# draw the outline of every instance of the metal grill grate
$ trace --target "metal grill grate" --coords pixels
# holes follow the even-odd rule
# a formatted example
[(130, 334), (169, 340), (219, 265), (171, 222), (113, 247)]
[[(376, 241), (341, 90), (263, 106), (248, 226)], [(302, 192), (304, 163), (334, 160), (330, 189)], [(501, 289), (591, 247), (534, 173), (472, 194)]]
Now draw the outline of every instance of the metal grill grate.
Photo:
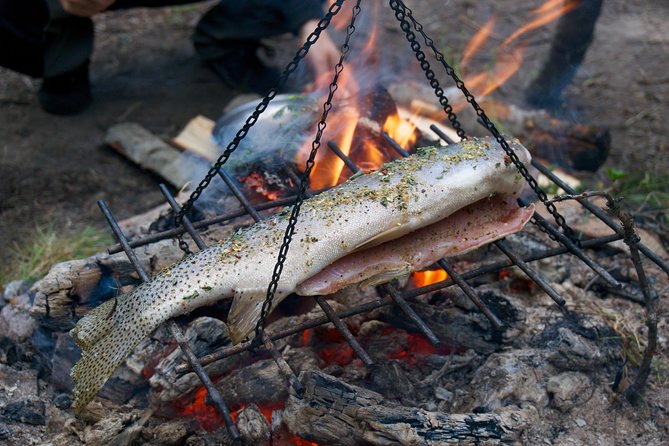
[[(575, 255), (610, 285), (617, 288), (621, 286), (607, 271), (587, 254), (585, 250), (604, 246), (625, 237), (625, 232), (604, 210), (583, 199), (578, 199), (582, 205), (613, 230), (611, 235), (581, 241), (579, 247), (535, 212), (534, 223), (561, 246), (523, 255), (515, 252), (505, 240), (499, 240), (493, 243), (507, 258), (459, 274), (444, 258), (437, 263), (449, 274), (447, 280), (415, 289), (401, 291), (390, 283), (377, 288), (379, 298), (337, 313), (320, 295), (312, 297), (325, 314), (276, 333), (263, 333), (261, 347), (268, 351), (277, 363), (282, 374), (297, 393), (302, 393), (302, 387), (294, 373), (273, 343), (277, 340), (331, 322), (367, 367), (373, 366), (373, 361), (346, 326), (342, 319), (388, 305), (397, 305), (415, 324), (418, 329), (436, 346), (440, 341), (429, 327), (411, 307), (410, 301), (421, 295), (456, 285), (464, 292), (497, 329), (503, 328), (502, 322), (478, 297), (467, 281), (482, 275), (496, 272), (512, 266), (517, 266), (541, 289), (545, 292), (561, 307), (566, 302), (559, 294), (529, 263), (537, 260), (569, 253)], [(222, 223), (249, 214), (256, 222), (262, 219), (259, 211), (289, 205), (295, 200), (294, 196), (254, 206), (228, 174), (221, 168), (219, 175), (245, 210), (231, 212), (197, 222), (184, 218), (181, 227), (160, 232), (129, 241), (118, 226), (111, 212), (102, 200), (98, 203), (119, 243), (109, 249), (109, 253), (125, 252), (142, 280), (150, 279), (143, 269), (133, 249), (161, 240), (171, 238), (178, 234), (188, 233), (200, 250), (207, 247), (197, 231), (214, 224)], [(170, 319), (168, 328), (189, 361), (177, 367), (177, 371), (183, 373), (192, 369), (205, 387), (213, 404), (222, 415), (231, 438), (236, 442), (239, 438), (239, 433), (234, 424), (224, 400), (203, 368), (206, 364), (250, 350), (256, 346), (249, 341), (225, 348), (204, 356), (197, 358), (189, 346), (176, 322)], [(532, 164), (556, 185), (569, 193), (576, 192), (538, 161), (533, 160)], [(334, 143), (330, 142), (326, 145), (338, 156), (354, 174), (360, 170)], [(669, 266), (645, 246), (639, 243), (639, 250), (669, 275)], [(179, 206), (166, 186), (160, 185), (161, 190), (174, 211), (179, 212)], [(282, 170), (299, 188), (299, 177), (290, 165), (284, 164)], [(401, 156), (410, 155), (386, 134), (384, 136)], [(432, 127), (438, 137), (446, 137), (440, 129)]]

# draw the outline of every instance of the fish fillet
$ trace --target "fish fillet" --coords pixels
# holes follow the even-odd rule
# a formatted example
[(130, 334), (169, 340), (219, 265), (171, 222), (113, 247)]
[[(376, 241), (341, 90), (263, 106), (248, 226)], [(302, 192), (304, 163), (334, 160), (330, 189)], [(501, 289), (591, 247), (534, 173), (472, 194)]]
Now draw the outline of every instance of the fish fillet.
[[(275, 296), (274, 305), (298, 289), (300, 284), (349, 254), (377, 246), (433, 224), (469, 205), (497, 194), (501, 196), (518, 196), (523, 185), (522, 178), (499, 145), (493, 139), (484, 138), (458, 143), (447, 147), (419, 149), (415, 155), (389, 163), (377, 171), (359, 176), (304, 202)], [(227, 322), (232, 340), (237, 343), (252, 333), (259, 316), (290, 214), (289, 208), (269, 218), (239, 231), (226, 240), (194, 254), (161, 272), (129, 293), (107, 301), (84, 316), (70, 333), (84, 353), (71, 372), (74, 382), (74, 410), (80, 410), (90, 401), (113, 372), (142, 340), (166, 320), (227, 297), (234, 298)], [(531, 159), (527, 151), (516, 139), (510, 146), (526, 166)]]

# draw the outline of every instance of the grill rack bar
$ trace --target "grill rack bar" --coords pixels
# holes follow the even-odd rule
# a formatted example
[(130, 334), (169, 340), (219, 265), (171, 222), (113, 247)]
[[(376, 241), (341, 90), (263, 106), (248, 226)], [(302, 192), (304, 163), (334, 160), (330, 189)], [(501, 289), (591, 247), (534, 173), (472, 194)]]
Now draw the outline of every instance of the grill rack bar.
[[(230, 412), (220, 393), (213, 383), (199, 360), (190, 347), (180, 328), (174, 320), (170, 319), (167, 323), (167, 328), (185, 355), (190, 366), (196, 374), (206, 389), (209, 396), (214, 406), (222, 416), (229, 435), (234, 443), (240, 443), (241, 439), (240, 434), (232, 419)], [(136, 254), (129, 244), (127, 239), (106, 204), (103, 200), (99, 200), (98, 205), (117, 239), (122, 246), (128, 258), (143, 282), (150, 280), (150, 278), (142, 266)]]
[[(280, 372), (293, 388), (298, 395), (304, 394), (304, 389), (297, 377), (271, 339), (263, 334), (262, 344), (272, 357), (276, 363)], [(219, 175), (231, 190), (240, 203), (247, 211), (251, 215), (256, 223), (263, 219), (225, 170), (221, 168), (218, 172)], [(168, 198), (168, 202), (175, 212), (179, 212), (180, 208), (165, 186), (160, 188)], [(190, 235), (193, 236), (200, 249), (204, 249), (206, 246), (199, 235), (195, 231), (191, 232), (184, 224)]]
[[(342, 321), (334, 310), (322, 296), (313, 296), (314, 299), (336, 328), (340, 332), (344, 338), (368, 369), (374, 365), (373, 361), (348, 328), (348, 326)], [(292, 167), (283, 162), (283, 170), (293, 182), (296, 188), (300, 188), (301, 180)], [(306, 198), (314, 197), (314, 193), (306, 189)]]
[[(301, 323), (268, 335), (271, 339), (276, 340), (291, 336), (304, 330), (317, 327), (330, 322), (327, 317), (322, 316), (317, 318), (310, 319)], [(236, 345), (224, 348), (203, 356), (199, 358), (200, 362), (205, 365), (249, 350), (252, 346), (250, 340)], [(479, 267), (461, 274), (464, 279), (469, 280), (489, 274), (497, 273), (507, 268), (515, 266), (512, 260), (508, 259)], [(340, 318), (344, 318), (364, 313), (379, 308), (393, 304), (392, 298), (385, 297), (367, 302), (337, 313)], [(406, 301), (414, 301), (418, 296), (448, 288), (456, 284), (452, 277), (448, 279), (415, 289), (403, 291), (401, 295)], [(521, 257), (524, 262), (531, 262), (564, 254), (570, 251), (565, 247), (561, 246), (540, 251)], [(622, 239), (619, 235), (615, 234), (594, 239), (589, 239), (582, 242), (584, 248), (597, 248)], [(176, 366), (177, 373), (186, 373), (191, 369), (186, 363)]]
[[(374, 363), (341, 319), (388, 305), (395, 304), (404, 309), (424, 335), (435, 345), (439, 345), (439, 340), (425, 323), (411, 308), (407, 302), (421, 295), (458, 284), (496, 328), (503, 328), (502, 323), (478, 297), (466, 280), (496, 272), (514, 265), (525, 271), (529, 278), (561, 305), (564, 301), (537, 272), (528, 266), (527, 262), (571, 252), (577, 255), (575, 250), (585, 255), (581, 248), (592, 248), (604, 245), (623, 238), (622, 228), (600, 209), (585, 200), (582, 204), (616, 231), (614, 235), (582, 241), (581, 247), (562, 246), (523, 256), (515, 253), (503, 242), (496, 242), (497, 247), (507, 256), (509, 260), (496, 262), (458, 275), (444, 260), (437, 263), (450, 274), (447, 280), (416, 289), (401, 292), (389, 284), (376, 288), (380, 292), (389, 295), (338, 313), (320, 296), (316, 296), (315, 300), (324, 312), (324, 316), (318, 317), (273, 334), (265, 333), (261, 343), (272, 355), (281, 370), (298, 394), (302, 393), (301, 385), (281, 354), (272, 342), (331, 321), (367, 367)], [(189, 233), (199, 248), (203, 249), (206, 245), (198, 233), (198, 229), (250, 214), (255, 221), (262, 219), (258, 211), (265, 210), (292, 204), (296, 197), (292, 196), (254, 206), (227, 173), (221, 169), (218, 174), (239, 201), (244, 209), (192, 223), (186, 217), (182, 223), (182, 227), (156, 233), (130, 242), (120, 230), (107, 206), (101, 200), (99, 204), (119, 242), (108, 250), (110, 254), (124, 251), (143, 280), (149, 280), (132, 248), (173, 237), (178, 234)], [(214, 405), (221, 414), (233, 441), (239, 441), (239, 433), (220, 394), (202, 366), (220, 359), (253, 349), (254, 345), (249, 341), (217, 351), (199, 358), (194, 355), (176, 322), (170, 319), (167, 326), (186, 356), (188, 362), (176, 367), (177, 372), (184, 373), (193, 370), (205, 387)], [(354, 174), (360, 170), (331, 140), (327, 145)], [(669, 274), (669, 267), (642, 244), (641, 251), (655, 262)], [(384, 137), (402, 157), (410, 154), (384, 132)], [(167, 188), (161, 184), (161, 189), (171, 207), (178, 212), (178, 205)], [(453, 141), (434, 125), (433, 131), (448, 143)], [(299, 179), (291, 167), (285, 166), (283, 170), (295, 181)], [(571, 193), (555, 175), (548, 176), (554, 183)]]
[[(374, 365), (372, 360), (355, 338), (343, 321), (337, 317), (336, 313), (323, 298), (315, 299), (317, 303), (356, 353), (367, 367)], [(303, 389), (299, 381), (274, 345), (270, 337), (264, 336), (262, 341), (264, 346), (270, 348), (270, 352), (277, 363), (281, 371), (285, 373), (287, 378), (291, 384), (299, 394), (303, 393)], [(219, 169), (221, 176), (245, 209), (249, 212), (256, 223), (263, 219), (241, 190), (223, 169)], [(289, 168), (284, 164), (284, 170), (291, 178), (295, 183), (299, 188), (299, 177)], [(308, 195), (312, 196), (311, 191)], [(290, 374), (286, 373), (291, 370)]]
[[(608, 215), (606, 211), (584, 198), (576, 198), (577, 201), (622, 237), (624, 236), (624, 229), (620, 225), (616, 223), (612, 217)], [(532, 160), (532, 165), (555, 184), (569, 194), (578, 195), (578, 192), (566, 183), (542, 164), (536, 160)], [(638, 247), (643, 254), (660, 268), (669, 276), (669, 264), (661, 258), (646, 246), (639, 242)]]
[[(387, 284), (377, 288), (377, 292), (387, 292), (399, 307), (411, 320), (419, 330), (435, 347), (440, 345), (440, 340), (429, 327), (402, 297), (400, 292), (391, 284)], [(332, 141), (328, 141), (327, 145), (345, 164), (354, 175), (362, 172), (343, 151), (339, 148), (337, 144)]]

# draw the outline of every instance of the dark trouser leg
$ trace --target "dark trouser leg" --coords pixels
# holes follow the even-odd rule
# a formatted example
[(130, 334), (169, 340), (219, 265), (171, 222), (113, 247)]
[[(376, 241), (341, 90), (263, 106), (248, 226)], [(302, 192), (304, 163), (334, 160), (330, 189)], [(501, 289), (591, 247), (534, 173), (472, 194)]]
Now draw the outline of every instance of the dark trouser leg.
[(230, 54), (241, 47), (257, 47), (260, 39), (271, 37), (286, 33), (296, 32), (303, 23), (312, 18), (318, 18), (322, 15), (321, 4), (320, 0), (247, 0), (243, 1), (235, 0), (222, 0), (205, 14), (197, 25), (193, 38), (195, 48), (199, 55), (206, 61), (217, 60)]
[[(600, 13), (603, 0), (582, 0), (575, 9), (561, 17), (554, 36), (549, 55), (541, 71), (528, 87), (525, 93), (526, 100), (529, 104), (540, 107), (554, 108), (558, 106), (563, 89), (569, 84), (581, 63), (593, 39), (595, 25)], [(568, 0), (572, 3), (577, 0)]]

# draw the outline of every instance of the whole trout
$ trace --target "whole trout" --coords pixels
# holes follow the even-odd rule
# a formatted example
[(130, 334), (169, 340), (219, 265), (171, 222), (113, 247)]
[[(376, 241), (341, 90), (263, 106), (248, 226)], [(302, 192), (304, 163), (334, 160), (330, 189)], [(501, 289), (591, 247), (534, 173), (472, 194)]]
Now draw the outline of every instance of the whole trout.
[[(353, 178), (304, 202), (274, 300), (275, 304), (297, 290), (300, 284), (349, 254), (364, 251), (431, 225), (472, 204), (502, 195), (508, 208), (509, 197), (517, 197), (523, 186), (523, 180), (507, 155), (494, 140), (485, 137), (440, 148), (431, 147), (420, 149), (412, 156), (386, 164), (379, 170)], [(256, 324), (287, 225), (291, 209), (287, 208), (263, 221), (242, 229), (226, 240), (194, 254), (161, 272), (129, 293), (107, 301), (84, 316), (70, 333), (84, 352), (70, 373), (74, 381), (75, 410), (84, 408), (115, 370), (141, 341), (166, 320), (228, 297), (234, 298), (227, 322), (232, 342), (238, 343), (251, 334)], [(527, 165), (531, 159), (528, 151), (516, 140), (510, 144), (522, 162)], [(498, 231), (497, 237), (519, 230), (530, 217), (526, 215), (504, 233)], [(310, 284), (299, 294), (308, 294), (308, 288), (324, 293), (326, 286)], [(426, 266), (417, 264), (414, 269)]]

